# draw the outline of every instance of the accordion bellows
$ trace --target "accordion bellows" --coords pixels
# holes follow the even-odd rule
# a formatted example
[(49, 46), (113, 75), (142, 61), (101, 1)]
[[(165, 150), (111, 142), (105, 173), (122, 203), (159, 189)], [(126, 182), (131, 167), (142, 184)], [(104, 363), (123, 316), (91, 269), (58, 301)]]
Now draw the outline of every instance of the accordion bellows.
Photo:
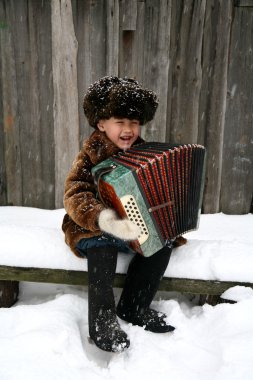
[(130, 243), (134, 249), (145, 256), (150, 256), (180, 235), (189, 231), (197, 229), (202, 199), (205, 155), (205, 147), (196, 144), (174, 145), (166, 143), (143, 143), (104, 161), (92, 169), (95, 180), (97, 184), (101, 201), (108, 207), (114, 208), (121, 217), (127, 217), (138, 225), (141, 231), (137, 241)]

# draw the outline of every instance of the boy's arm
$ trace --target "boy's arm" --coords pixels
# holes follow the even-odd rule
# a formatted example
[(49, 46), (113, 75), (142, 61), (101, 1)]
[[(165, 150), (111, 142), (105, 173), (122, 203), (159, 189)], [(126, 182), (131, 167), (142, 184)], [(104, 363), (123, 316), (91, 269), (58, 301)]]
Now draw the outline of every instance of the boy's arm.
[(140, 232), (139, 227), (129, 220), (125, 219), (123, 220), (119, 219), (114, 211), (110, 209), (106, 209), (100, 201), (96, 197), (97, 188), (96, 187), (91, 173), (92, 163), (87, 154), (81, 151), (74, 162), (72, 168), (67, 177), (65, 185), (64, 206), (67, 213), (74, 222), (85, 229), (93, 232), (98, 231), (104, 231), (121, 239), (128, 240), (136, 240)]
[(81, 151), (74, 162), (65, 182), (64, 207), (67, 213), (76, 224), (90, 231), (99, 231), (98, 220), (98, 216), (104, 208), (103, 204), (96, 198), (96, 189), (91, 172), (92, 164), (88, 155)]

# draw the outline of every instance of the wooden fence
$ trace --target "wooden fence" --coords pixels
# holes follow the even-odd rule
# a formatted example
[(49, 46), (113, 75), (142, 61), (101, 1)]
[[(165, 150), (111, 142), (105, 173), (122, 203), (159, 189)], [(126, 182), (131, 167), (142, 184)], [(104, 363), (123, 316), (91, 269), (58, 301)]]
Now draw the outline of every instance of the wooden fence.
[(145, 86), (157, 91), (160, 101), (155, 120), (142, 129), (142, 135), (146, 140), (197, 143), (206, 145), (208, 153), (203, 204), (203, 213), (219, 212), (241, 214), (252, 211), (253, 174), (253, 52), (253, 0), (125, 0), (0, 0), (0, 179), (0, 205), (20, 205), (52, 209), (62, 207), (64, 179), (82, 142), (91, 132), (82, 112), (82, 98), (89, 84), (105, 75), (134, 76)]

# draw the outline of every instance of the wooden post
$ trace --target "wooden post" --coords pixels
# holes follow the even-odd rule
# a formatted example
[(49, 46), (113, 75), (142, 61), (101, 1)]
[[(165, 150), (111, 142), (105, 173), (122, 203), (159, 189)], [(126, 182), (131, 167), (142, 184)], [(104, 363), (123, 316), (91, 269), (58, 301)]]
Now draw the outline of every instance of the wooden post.
[(6, 307), (10, 307), (17, 301), (19, 292), (19, 283), (16, 281), (10, 281), (0, 280), (0, 308), (3, 307), (8, 308)]

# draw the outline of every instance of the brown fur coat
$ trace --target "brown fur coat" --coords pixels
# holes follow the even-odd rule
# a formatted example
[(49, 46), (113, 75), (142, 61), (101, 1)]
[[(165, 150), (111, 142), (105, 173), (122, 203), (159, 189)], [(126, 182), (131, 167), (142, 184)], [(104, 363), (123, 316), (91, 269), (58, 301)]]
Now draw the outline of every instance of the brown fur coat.
[[(115, 144), (111, 142), (103, 132), (96, 130), (88, 139), (84, 141), (83, 147), (77, 156), (67, 177), (65, 183), (64, 206), (67, 213), (64, 218), (62, 228), (65, 234), (65, 240), (75, 254), (80, 257), (78, 253), (75, 249), (76, 244), (80, 239), (98, 236), (102, 233), (99, 228), (97, 222), (99, 213), (105, 208), (96, 195), (97, 191), (93, 179), (91, 172), (92, 167), (96, 165), (102, 161), (119, 152), (120, 150)], [(135, 144), (143, 142), (142, 138), (138, 138)]]

